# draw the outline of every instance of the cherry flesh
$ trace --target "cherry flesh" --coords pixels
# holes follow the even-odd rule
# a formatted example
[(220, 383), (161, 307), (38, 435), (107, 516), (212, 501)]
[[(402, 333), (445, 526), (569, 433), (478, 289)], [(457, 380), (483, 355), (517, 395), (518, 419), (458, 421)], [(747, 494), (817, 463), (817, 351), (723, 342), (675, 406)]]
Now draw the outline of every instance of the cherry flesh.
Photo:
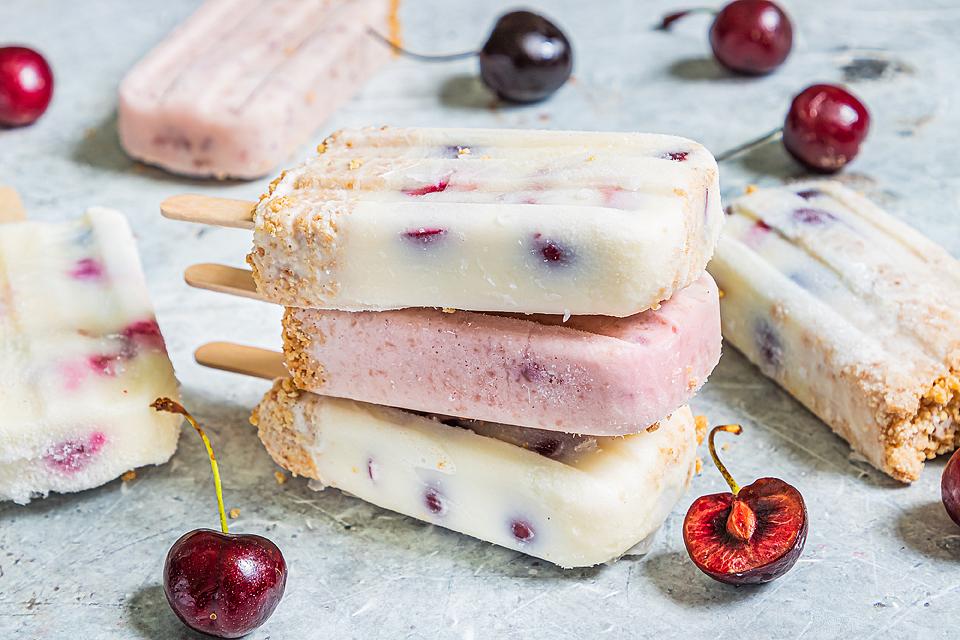
[(36, 121), (46, 110), (52, 98), (54, 83), (51, 68), (41, 54), (29, 48), (17, 46), (0, 47), (0, 125), (12, 127), (27, 125)]
[(869, 130), (870, 116), (865, 106), (852, 94), (838, 85), (818, 84), (807, 88), (794, 98), (786, 118), (783, 130), (783, 143), (790, 154), (807, 167), (820, 173), (832, 173), (838, 171), (856, 156)]
[(768, 0), (735, 0), (724, 7), (716, 16), (710, 30), (710, 43), (716, 59), (725, 67), (737, 73), (752, 75), (769, 74), (783, 63), (791, 51), (793, 38), (792, 24), (786, 13), (776, 4)]
[(960, 527), (960, 449), (952, 455), (945, 468), (941, 480), (941, 495), (944, 506), (948, 514), (955, 523)]
[(198, 529), (185, 534), (170, 549), (165, 560), (163, 586), (168, 601), (175, 614), (190, 628), (216, 637), (229, 638), (241, 637), (264, 623), (277, 607), (283, 594), (286, 580), (286, 564), (282, 554), (273, 542), (260, 536), (227, 534), (208, 529)]
[(741, 489), (720, 461), (715, 450), (714, 437), (718, 430), (738, 434), (743, 430), (738, 424), (714, 427), (709, 436), (709, 450), (714, 461), (732, 491), (703, 496), (694, 501), (687, 513), (683, 525), (683, 537), (688, 554), (698, 568), (713, 579), (731, 585), (760, 584), (774, 580), (792, 568), (802, 552), (807, 532), (807, 512), (802, 496), (796, 488), (777, 478), (761, 478)]
[(277, 607), (285, 590), (287, 567), (283, 555), (274, 543), (263, 537), (250, 534), (229, 534), (217, 461), (207, 436), (193, 417), (179, 404), (167, 398), (160, 398), (151, 405), (157, 410), (180, 414), (196, 429), (206, 447), (213, 474), (222, 532), (206, 529), (196, 529), (182, 536), (168, 551), (164, 565), (163, 587), (169, 606), (185, 625), (199, 632), (222, 638), (237, 638), (247, 634), (264, 623)]
[(569, 79), (572, 69), (572, 49), (567, 37), (555, 24), (543, 16), (527, 11), (514, 11), (500, 17), (479, 55), (481, 77), (484, 83), (502, 99), (518, 103), (528, 103), (540, 101), (550, 96)]

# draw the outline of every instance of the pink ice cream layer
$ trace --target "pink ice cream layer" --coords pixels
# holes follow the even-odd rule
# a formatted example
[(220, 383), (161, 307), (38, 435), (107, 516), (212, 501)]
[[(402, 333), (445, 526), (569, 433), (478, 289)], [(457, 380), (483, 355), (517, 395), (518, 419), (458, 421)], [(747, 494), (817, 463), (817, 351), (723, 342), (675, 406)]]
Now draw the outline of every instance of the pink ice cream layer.
[(321, 394), (446, 415), (578, 434), (617, 435), (639, 432), (688, 402), (720, 360), (721, 342), (718, 289), (711, 277), (706, 274), (657, 308), (624, 318), (593, 316), (563, 317), (547, 315), (516, 316), (417, 308), (380, 312), (351, 312), (289, 308), (284, 319), (284, 342), (288, 365), (298, 387)]

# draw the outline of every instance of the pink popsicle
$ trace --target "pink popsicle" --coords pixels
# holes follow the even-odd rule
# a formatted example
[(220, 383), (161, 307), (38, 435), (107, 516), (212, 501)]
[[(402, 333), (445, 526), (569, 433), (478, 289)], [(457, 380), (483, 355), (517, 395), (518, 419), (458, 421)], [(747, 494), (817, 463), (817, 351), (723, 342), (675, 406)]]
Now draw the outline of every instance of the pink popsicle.
[(177, 173), (198, 176), (253, 178), (266, 174), (308, 140), (318, 126), (357, 91), (390, 56), (390, 49), (366, 32), (371, 26), (383, 34), (394, 32), (391, 0), (208, 0), (125, 76), (119, 91), (118, 127), (122, 146), (133, 157)]
[(719, 360), (721, 343), (718, 291), (711, 277), (706, 274), (658, 308), (624, 318), (597, 316), (562, 317), (545, 315), (519, 316), (415, 308), (381, 312), (353, 312), (289, 308), (284, 319), (284, 340), (288, 366), (298, 387), (318, 393), (415, 410), (529, 427), (591, 435), (615, 435), (639, 432), (687, 402), (697, 391)]

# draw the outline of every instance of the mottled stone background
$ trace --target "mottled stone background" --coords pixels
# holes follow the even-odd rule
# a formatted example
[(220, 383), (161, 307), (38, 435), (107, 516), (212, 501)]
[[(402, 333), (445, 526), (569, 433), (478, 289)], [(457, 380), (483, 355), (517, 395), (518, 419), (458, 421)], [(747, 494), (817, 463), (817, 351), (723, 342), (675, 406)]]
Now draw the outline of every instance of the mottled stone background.
[[(157, 203), (168, 195), (188, 191), (247, 198), (258, 195), (266, 182), (223, 184), (187, 181), (132, 163), (117, 146), (114, 91), (124, 72), (197, 4), (195, 0), (129, 1), (3, 0), (0, 4), (0, 42), (27, 42), (47, 54), (57, 74), (56, 100), (36, 126), (0, 132), (0, 182), (18, 187), (33, 218), (60, 220), (96, 203), (126, 211), (138, 235), (145, 268), (188, 405), (206, 422), (219, 451), (228, 506), (241, 509), (233, 530), (267, 534), (283, 548), (290, 565), (288, 591), (276, 615), (250, 638), (701, 638), (954, 638), (960, 617), (960, 533), (941, 509), (938, 483), (944, 460), (933, 461), (919, 483), (905, 488), (850, 457), (846, 444), (730, 349), (694, 406), (714, 421), (742, 421), (747, 433), (731, 443), (725, 459), (741, 480), (775, 474), (795, 484), (806, 496), (811, 522), (806, 552), (791, 573), (762, 589), (738, 590), (711, 582), (688, 562), (680, 536), (681, 517), (692, 495), (722, 490), (721, 476), (708, 467), (665, 525), (649, 556), (590, 570), (561, 571), (545, 563), (366, 505), (335, 491), (315, 493), (300, 479), (280, 485), (246, 418), (266, 383), (203, 369), (193, 363), (191, 351), (206, 340), (227, 339), (278, 346), (278, 308), (186, 288), (180, 277), (184, 267), (199, 260), (240, 264), (249, 241), (243, 232), (198, 227), (160, 219)], [(650, 30), (660, 14), (688, 2), (530, 0), (567, 29), (576, 49), (575, 79), (547, 103), (521, 108), (496, 107), (477, 81), (475, 61), (433, 65), (398, 59), (387, 67), (324, 128), (370, 124), (529, 127), (660, 131), (693, 137), (717, 152), (780, 124), (791, 97), (813, 81), (846, 81), (873, 111), (873, 129), (861, 156), (842, 177), (960, 255), (960, 165), (957, 161), (960, 88), (960, 7), (956, 0), (785, 0), (798, 34), (794, 52), (783, 69), (761, 80), (730, 77), (709, 58), (706, 17), (694, 17), (667, 34)], [(185, 432), (179, 454), (165, 467), (142, 470), (135, 481), (22, 506), (0, 505), (0, 638), (193, 639), (168, 610), (159, 584), (164, 553), (177, 536), (196, 526), (217, 526), (209, 467), (193, 432)], [(420, 50), (454, 51), (480, 43), (497, 14), (512, 1), (408, 0), (402, 11), (408, 44)], [(775, 143), (722, 167), (725, 195), (737, 194), (748, 183), (775, 184), (804, 174)]]

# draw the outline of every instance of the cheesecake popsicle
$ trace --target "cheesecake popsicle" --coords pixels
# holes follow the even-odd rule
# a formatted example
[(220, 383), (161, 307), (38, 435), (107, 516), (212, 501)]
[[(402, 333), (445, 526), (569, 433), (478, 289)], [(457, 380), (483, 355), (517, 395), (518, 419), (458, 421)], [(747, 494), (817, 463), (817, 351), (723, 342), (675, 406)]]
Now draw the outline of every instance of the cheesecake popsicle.
[(563, 567), (591, 566), (618, 558), (657, 530), (686, 489), (693, 472), (697, 440), (693, 417), (686, 405), (641, 433), (623, 437), (580, 436), (421, 414), (300, 391), (287, 379), (278, 379), (250, 418), (269, 453), (284, 469), (316, 481), (315, 488), (333, 487), (385, 508), (552, 562)]
[(818, 181), (753, 191), (731, 203), (724, 233), (709, 268), (723, 293), (721, 311), (724, 338), (819, 417), (873, 465), (898, 480), (908, 482), (918, 479), (925, 460), (956, 448), (960, 440), (960, 270), (960, 263), (939, 245), (837, 182)]
[(167, 462), (176, 449), (181, 418), (154, 412), (148, 405), (158, 396), (178, 397), (177, 383), (151, 305), (132, 234), (122, 213), (94, 207), (76, 221), (64, 223), (19, 222), (0, 225), (0, 499), (23, 503), (49, 492), (71, 492), (96, 487), (136, 467)]
[(566, 320), (556, 315), (507, 315), (419, 308), (377, 312), (353, 312), (288, 308), (283, 321), (287, 367), (297, 387), (317, 393), (414, 410), (557, 431), (607, 436), (637, 433), (689, 401), (719, 361), (721, 344), (718, 292), (714, 281), (706, 274), (655, 309), (622, 318), (602, 316), (573, 316)]
[(416, 307), (444, 307), (475, 311), (628, 317), (653, 307), (699, 278), (713, 251), (722, 222), (716, 161), (700, 144), (681, 138), (656, 134), (401, 128), (342, 130), (320, 145), (318, 155), (274, 180), (254, 211), (254, 247), (248, 258), (261, 296), (282, 305), (347, 311), (386, 310)]
[(397, 38), (393, 0), (208, 0), (128, 72), (119, 88), (118, 127), (122, 147), (133, 157), (175, 173), (201, 177), (250, 179), (267, 174), (299, 147), (390, 58), (390, 49), (367, 32), (371, 28)]

